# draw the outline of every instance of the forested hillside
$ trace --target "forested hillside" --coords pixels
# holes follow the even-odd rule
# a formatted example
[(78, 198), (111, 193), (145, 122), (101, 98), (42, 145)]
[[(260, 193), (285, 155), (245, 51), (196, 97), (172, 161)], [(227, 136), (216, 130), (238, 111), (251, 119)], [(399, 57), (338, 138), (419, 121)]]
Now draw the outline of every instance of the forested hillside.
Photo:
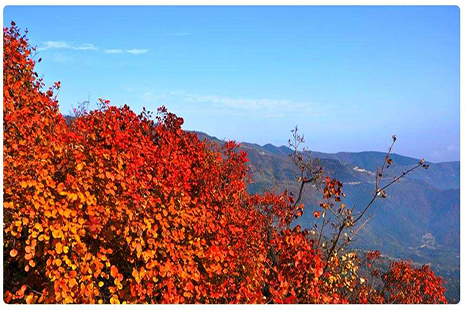
[[(353, 209), (343, 202), (351, 193), (334, 175), (327, 176), (320, 164), (306, 161), (304, 154), (294, 150), (290, 165), (298, 169), (298, 191), (279, 191), (271, 185), (268, 192), (253, 194), (247, 190), (254, 172), (247, 163), (255, 155), (230, 141), (220, 145), (199, 139), (195, 133), (183, 130), (183, 119), (160, 107), (155, 115), (145, 110), (138, 116), (129, 106), (115, 107), (106, 99), (99, 99), (99, 109), (79, 112), (69, 124), (59, 110), (57, 92), (61, 85), (59, 81), (47, 89), (35, 71), (35, 49), (30, 47), (26, 37), (13, 22), (10, 27), (4, 28), (3, 99), (3, 182), (4, 302), (9, 303), (263, 303), (446, 303), (444, 281), (432, 271), (429, 265), (418, 265), (401, 260), (391, 261), (388, 269), (378, 270), (379, 251), (360, 253), (348, 247), (357, 229), (363, 226), (365, 212)], [(312, 214), (319, 224), (317, 230), (292, 224), (306, 213), (300, 193), (313, 186), (321, 188), (320, 201)], [(364, 209), (378, 212), (372, 203), (390, 196), (390, 181), (383, 178), (384, 166), (376, 180), (376, 193)], [(421, 160), (408, 169), (412, 174), (429, 166)], [(383, 162), (390, 166), (389, 152)], [(289, 177), (286, 169), (281, 178)], [(340, 162), (332, 161), (335, 168)]]

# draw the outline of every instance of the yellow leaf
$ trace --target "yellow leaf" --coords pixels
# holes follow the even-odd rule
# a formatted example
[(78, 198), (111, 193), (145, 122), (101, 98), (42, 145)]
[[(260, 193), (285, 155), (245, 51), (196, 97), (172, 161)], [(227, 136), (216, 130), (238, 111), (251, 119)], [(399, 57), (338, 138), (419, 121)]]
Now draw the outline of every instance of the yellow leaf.
[(67, 210), (64, 210), (62, 214), (67, 218), (69, 218), (72, 211), (69, 209), (65, 209)]
[(60, 254), (62, 253), (63, 248), (61, 243), (57, 243), (55, 247), (57, 253)]
[(54, 230), (52, 234), (53, 237), (56, 238), (60, 238), (64, 235), (63, 234), (60, 230)]
[(33, 301), (33, 294), (30, 294), (26, 296), (25, 299), (27, 304), (31, 304)]
[(110, 303), (113, 304), (120, 304), (120, 302), (116, 296), (114, 294), (114, 296), (110, 298)]

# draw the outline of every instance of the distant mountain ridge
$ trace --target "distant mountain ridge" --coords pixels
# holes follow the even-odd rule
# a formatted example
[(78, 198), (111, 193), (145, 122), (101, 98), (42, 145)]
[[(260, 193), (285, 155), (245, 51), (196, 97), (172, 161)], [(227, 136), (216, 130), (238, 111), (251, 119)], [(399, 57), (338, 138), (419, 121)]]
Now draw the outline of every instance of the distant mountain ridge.
[[(379, 250), (386, 256), (412, 260), (419, 263), (431, 263), (433, 268), (448, 280), (451, 291), (449, 298), (457, 298), (459, 272), (460, 228), (460, 162), (430, 163), (428, 169), (417, 169), (387, 190), (387, 198), (377, 200), (368, 213), (374, 216), (363, 228), (352, 243), (354, 247), (367, 250)], [(348, 206), (354, 206), (359, 212), (373, 195), (376, 167), (382, 165), (386, 153), (371, 151), (354, 153), (342, 152), (331, 154), (319, 152), (308, 152), (304, 153), (320, 160), (326, 174), (343, 182), (343, 191), (347, 194), (343, 202)], [(296, 194), (298, 190), (295, 175), (295, 169), (288, 155), (293, 151), (285, 146), (263, 145), (241, 142), (241, 149), (247, 151), (253, 177), (248, 189), (251, 193), (259, 193), (265, 190), (280, 191), (286, 189)], [(303, 201), (305, 205), (304, 214), (295, 221), (294, 225), (298, 224), (306, 228), (311, 228), (315, 222), (313, 211), (318, 209), (322, 194), (316, 188), (310, 186), (305, 189)], [(386, 172), (387, 179), (400, 174), (421, 160), (392, 153), (393, 164)], [(196, 132), (200, 139), (208, 139), (223, 144), (220, 139)]]
[[(412, 174), (407, 176), (408, 179), (415, 179), (440, 189), (460, 189), (460, 161), (454, 161), (434, 163), (426, 161), (430, 166), (428, 170), (419, 170)], [(350, 164), (354, 166), (368, 171), (375, 172), (377, 166), (381, 166), (386, 153), (375, 151), (349, 152), (326, 153), (315, 151), (305, 151), (304, 154), (317, 158), (337, 161), (342, 164)], [(286, 146), (275, 146), (272, 144), (266, 144), (262, 146), (253, 143), (241, 142), (242, 148), (247, 151), (250, 151), (252, 157), (256, 153), (269, 156), (273, 155), (282, 157), (291, 154), (292, 150)], [(393, 153), (390, 156), (394, 163), (389, 171), (391, 175), (400, 174), (405, 167), (413, 166), (421, 160)], [(213, 137), (201, 132), (195, 132), (200, 139), (208, 139), (221, 144), (223, 141), (215, 137)]]

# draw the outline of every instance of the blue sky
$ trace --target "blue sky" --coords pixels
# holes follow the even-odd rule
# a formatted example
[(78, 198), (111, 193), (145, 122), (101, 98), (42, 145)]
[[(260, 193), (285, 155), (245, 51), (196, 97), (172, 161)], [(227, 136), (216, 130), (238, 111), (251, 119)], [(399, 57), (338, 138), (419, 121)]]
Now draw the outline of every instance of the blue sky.
[(58, 97), (62, 114), (69, 114), (71, 108), (89, 97), (93, 103), (101, 96), (118, 106), (126, 103), (139, 113), (143, 106), (154, 112), (161, 104), (185, 119), (185, 129), (202, 131), (220, 138), (264, 144), (286, 145), (292, 129), (296, 124), (305, 135), (308, 149), (326, 152), (376, 150), (384, 152), (391, 142), (391, 134), (397, 134), (396, 153), (416, 157), (423, 157), (433, 162), (459, 160), (459, 77), (459, 9), (455, 7), (152, 7), (29, 7), (9, 6), (4, 9), (4, 27), (14, 20), (20, 28), (29, 30), (30, 43), (37, 46), (42, 60), (35, 68), (49, 86), (58, 79), (63, 84)]

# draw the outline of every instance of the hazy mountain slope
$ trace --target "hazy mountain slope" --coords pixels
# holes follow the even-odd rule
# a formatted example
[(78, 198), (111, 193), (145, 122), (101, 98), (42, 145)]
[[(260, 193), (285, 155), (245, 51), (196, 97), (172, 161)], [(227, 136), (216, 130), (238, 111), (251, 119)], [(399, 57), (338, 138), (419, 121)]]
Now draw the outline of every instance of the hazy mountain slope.
[[(443, 163), (430, 163), (429, 170), (418, 169), (401, 181), (388, 189), (386, 199), (378, 199), (368, 213), (374, 216), (361, 231), (353, 242), (353, 246), (364, 249), (378, 249), (386, 256), (413, 260), (420, 263), (431, 263), (445, 274), (452, 274), (459, 268), (460, 190), (460, 162), (447, 162)], [(332, 154), (312, 152), (312, 156), (320, 159), (326, 175), (339, 179), (344, 185), (343, 189), (346, 194), (344, 201), (350, 207), (354, 205), (356, 210), (361, 210), (373, 195), (376, 166), (382, 165), (385, 154), (378, 152), (363, 152), (355, 153), (343, 152)], [(295, 193), (299, 190), (294, 175), (295, 169), (287, 155), (292, 151), (285, 146), (278, 147), (268, 144), (263, 146), (247, 143), (241, 143), (243, 150), (247, 151), (254, 179), (248, 190), (252, 192), (261, 192), (265, 190), (281, 191), (285, 189)], [(303, 203), (305, 204), (304, 214), (294, 223), (309, 228), (314, 224), (313, 210), (317, 209), (321, 194), (316, 187), (307, 187), (304, 193)], [(386, 178), (392, 178), (418, 163), (419, 159), (404, 156), (392, 153), (393, 164), (386, 172)], [(210, 138), (204, 134), (198, 134), (202, 138)], [(221, 144), (220, 140), (212, 138)]]
[[(430, 166), (428, 170), (417, 171), (413, 174), (409, 174), (407, 178), (420, 180), (437, 188), (442, 189), (458, 189), (460, 186), (460, 162), (451, 162), (433, 163), (427, 162)], [(376, 166), (382, 166), (385, 157), (385, 153), (379, 152), (360, 152), (356, 153), (342, 152), (334, 154), (329, 154), (318, 152), (312, 152), (312, 156), (320, 158), (328, 158), (351, 164), (370, 171), (376, 171)], [(398, 174), (405, 170), (405, 168), (410, 167), (418, 163), (419, 159), (404, 156), (396, 154), (391, 154), (390, 158), (393, 160), (394, 164), (389, 172), (392, 174)]]

